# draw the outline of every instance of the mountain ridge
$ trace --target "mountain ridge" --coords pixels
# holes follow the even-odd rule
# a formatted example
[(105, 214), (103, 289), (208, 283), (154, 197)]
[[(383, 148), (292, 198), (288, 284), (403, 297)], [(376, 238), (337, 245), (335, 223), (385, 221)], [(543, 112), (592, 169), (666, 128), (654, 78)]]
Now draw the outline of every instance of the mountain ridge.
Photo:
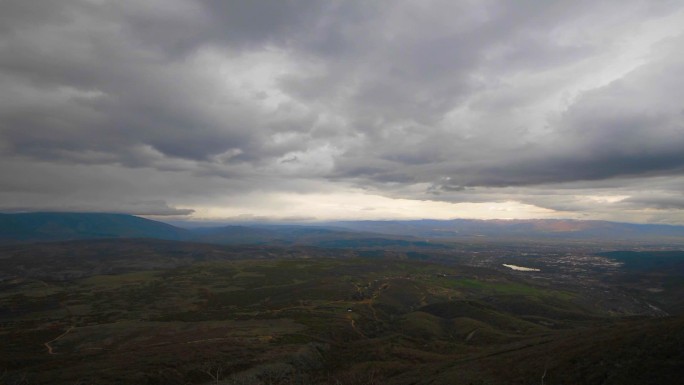
[(341, 221), (301, 225), (255, 223), (242, 225), (230, 224), (207, 227), (184, 228), (163, 222), (126, 214), (104, 213), (51, 213), (38, 212), (34, 213), (0, 214), (0, 242), (7, 243), (42, 242), (86, 239), (133, 238), (146, 238), (222, 244), (280, 244), (335, 245), (341, 240), (350, 245), (363, 241), (367, 244), (374, 244), (377, 239), (396, 241), (434, 241), (438, 242), (480, 240), (539, 240), (636, 241), (671, 242), (684, 243), (684, 226), (657, 224), (642, 224), (589, 220), (547, 219), (480, 220), (476, 219), (433, 220)]
[(488, 236), (503, 238), (510, 237), (517, 238), (524, 237), (533, 238), (604, 239), (628, 240), (636, 238), (643, 239), (684, 238), (684, 226), (659, 224), (644, 224), (591, 220), (559, 219), (493, 219), (487, 220), (473, 219), (398, 221), (360, 221), (328, 222), (333, 226), (361, 231), (372, 231), (380, 233), (399, 235), (411, 234), (415, 236), (439, 239)]
[(89, 239), (112, 238), (148, 238), (174, 240), (186, 238), (187, 230), (183, 229), (161, 222), (126, 214), (106, 213), (69, 213), (47, 212), (32, 212), (34, 213), (0, 214), (0, 241), (9, 242), (55, 241)]

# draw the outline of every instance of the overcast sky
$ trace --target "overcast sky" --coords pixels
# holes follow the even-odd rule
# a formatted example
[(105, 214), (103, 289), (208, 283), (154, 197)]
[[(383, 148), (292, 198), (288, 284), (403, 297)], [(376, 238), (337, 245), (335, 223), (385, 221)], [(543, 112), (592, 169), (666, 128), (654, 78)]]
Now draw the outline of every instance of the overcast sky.
[(0, 9), (0, 211), (104, 211), (198, 219), (264, 219), (297, 220), (427, 218), (572, 218), (684, 224), (684, 1), (482, 0), (459, 1), (181, 0), (1, 0)]

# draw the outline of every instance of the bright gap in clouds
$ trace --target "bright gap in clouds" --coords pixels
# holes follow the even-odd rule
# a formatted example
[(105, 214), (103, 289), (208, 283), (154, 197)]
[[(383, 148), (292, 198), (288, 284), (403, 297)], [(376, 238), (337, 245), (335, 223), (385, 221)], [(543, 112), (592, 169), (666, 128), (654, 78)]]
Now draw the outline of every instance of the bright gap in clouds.
[[(556, 218), (563, 217), (563, 213), (513, 201), (476, 203), (454, 203), (426, 200), (398, 199), (356, 191), (354, 192), (298, 194), (286, 193), (273, 193), (253, 194), (248, 201), (236, 202), (236, 205), (194, 207), (193, 219), (202, 220), (236, 220), (240, 221), (259, 220), (288, 221), (347, 220), (393, 220), (470, 218), (475, 219), (513, 219)], [(272, 210), (275, 206), (279, 210)]]

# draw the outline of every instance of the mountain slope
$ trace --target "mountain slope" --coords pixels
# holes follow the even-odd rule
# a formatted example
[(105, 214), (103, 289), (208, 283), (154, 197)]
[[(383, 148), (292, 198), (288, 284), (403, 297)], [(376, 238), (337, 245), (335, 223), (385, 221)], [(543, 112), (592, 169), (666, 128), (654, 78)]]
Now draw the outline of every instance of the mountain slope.
[(34, 242), (108, 238), (149, 238), (175, 240), (186, 238), (188, 231), (160, 222), (124, 214), (86, 213), (20, 213), (18, 214), (0, 214), (0, 241), (9, 242)]

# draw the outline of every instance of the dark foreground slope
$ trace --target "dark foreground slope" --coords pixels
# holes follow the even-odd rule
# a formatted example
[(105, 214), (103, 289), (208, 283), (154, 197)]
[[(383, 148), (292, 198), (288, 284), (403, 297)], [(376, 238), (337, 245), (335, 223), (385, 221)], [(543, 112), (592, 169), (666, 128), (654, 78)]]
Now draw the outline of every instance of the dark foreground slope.
[[(0, 383), (9, 384), (380, 384), (676, 384), (684, 367), (684, 322), (681, 317), (628, 317), (586, 297), (600, 294), (585, 287), (557, 286), (551, 281), (531, 281), (523, 276), (485, 268), (404, 261), (391, 253), (382, 258), (362, 259), (352, 252), (303, 248), (234, 247), (137, 240), (115, 248), (114, 241), (60, 243), (52, 253), (46, 243), (30, 255), (28, 246), (1, 253), (16, 265), (23, 257), (42, 268), (29, 270), (16, 269), (0, 283)], [(54, 271), (79, 270), (78, 276), (52, 275)], [(120, 266), (107, 274), (91, 266)]]
[(616, 321), (607, 326), (574, 330), (561, 335), (530, 340), (523, 344), (498, 351), (451, 362), (424, 365), (421, 369), (408, 372), (395, 379), (396, 383), (433, 384), (455, 385), (464, 384), (604, 384), (627, 385), (656, 384), (678, 384), (684, 376), (684, 317), (670, 317), (661, 319)]

